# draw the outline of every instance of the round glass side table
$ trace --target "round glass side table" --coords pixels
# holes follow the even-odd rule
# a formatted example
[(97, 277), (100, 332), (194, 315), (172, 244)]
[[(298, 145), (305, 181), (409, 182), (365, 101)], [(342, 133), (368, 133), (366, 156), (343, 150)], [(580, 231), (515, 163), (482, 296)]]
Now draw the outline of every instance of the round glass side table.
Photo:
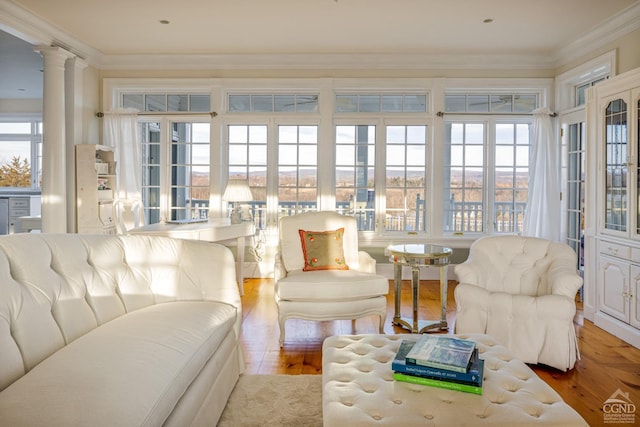
[[(391, 259), (394, 263), (395, 301), (395, 311), (392, 323), (409, 330), (413, 333), (448, 330), (446, 315), (447, 295), (447, 273), (449, 261), (449, 257), (452, 253), (452, 249), (447, 247), (429, 244), (401, 244), (388, 246)], [(419, 320), (418, 313), (420, 267), (428, 266), (439, 267), (440, 273), (441, 318), (437, 320)], [(401, 318), (401, 279), (403, 266), (411, 267), (412, 302), (413, 318)]]

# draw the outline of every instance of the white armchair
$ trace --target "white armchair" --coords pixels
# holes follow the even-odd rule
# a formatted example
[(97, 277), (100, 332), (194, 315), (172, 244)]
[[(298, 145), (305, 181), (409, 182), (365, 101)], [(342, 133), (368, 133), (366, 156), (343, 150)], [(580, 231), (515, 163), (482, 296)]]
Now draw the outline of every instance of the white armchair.
[(454, 268), (459, 282), (455, 289), (456, 313), (455, 333), (482, 333), (490, 335), (513, 352), (515, 357), (527, 363), (548, 365), (563, 371), (573, 368), (579, 353), (573, 320), (576, 312), (575, 297), (583, 281), (576, 271), (576, 254), (568, 245), (538, 238), (510, 235), (482, 237), (472, 244), (468, 259)]
[[(285, 323), (288, 318), (295, 318), (318, 321), (346, 319), (355, 319), (375, 314), (380, 317), (379, 330), (382, 334), (387, 310), (386, 295), (388, 291), (389, 283), (387, 278), (375, 274), (376, 262), (370, 255), (358, 249), (358, 232), (355, 218), (331, 212), (310, 212), (281, 218), (279, 224), (279, 252), (276, 257), (275, 274), (275, 299), (278, 309), (278, 317), (280, 332), (279, 346), (283, 346), (285, 338)], [(303, 271), (310, 266), (305, 261), (302, 236), (299, 230), (310, 232), (331, 232), (344, 228), (344, 234), (336, 236), (342, 240), (343, 259), (336, 268), (344, 268), (343, 261), (349, 269), (337, 269), (314, 266), (312, 271)], [(312, 259), (306, 259), (312, 264)]]

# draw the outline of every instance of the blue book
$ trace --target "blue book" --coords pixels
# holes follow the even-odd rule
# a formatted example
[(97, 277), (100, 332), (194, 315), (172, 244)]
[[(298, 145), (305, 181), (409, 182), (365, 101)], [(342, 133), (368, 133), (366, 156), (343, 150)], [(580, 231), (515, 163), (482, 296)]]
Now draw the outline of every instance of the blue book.
[(415, 343), (414, 341), (403, 340), (397, 353), (392, 363), (392, 369), (394, 372), (439, 380), (443, 380), (481, 387), (483, 379), (484, 360), (480, 359), (476, 350), (472, 357), (471, 364), (468, 371), (464, 373), (439, 368), (435, 368), (407, 363), (406, 358), (407, 353), (412, 349)]

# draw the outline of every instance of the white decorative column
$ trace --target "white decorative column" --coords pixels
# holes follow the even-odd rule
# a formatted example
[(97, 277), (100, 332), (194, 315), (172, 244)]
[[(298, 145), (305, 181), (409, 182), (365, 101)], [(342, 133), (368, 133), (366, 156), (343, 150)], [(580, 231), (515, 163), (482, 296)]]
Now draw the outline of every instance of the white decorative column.
[(66, 120), (65, 99), (65, 63), (67, 59), (73, 57), (71, 53), (59, 47), (40, 47), (36, 49), (44, 58), (43, 123), (42, 164), (42, 197), (41, 201), (42, 233), (63, 233), (67, 231), (67, 196), (66, 177), (67, 161), (65, 125)]
[(83, 108), (84, 104), (83, 97), (83, 71), (88, 65), (85, 61), (77, 57), (73, 57), (66, 60), (66, 141), (66, 199), (67, 232), (76, 232), (76, 196), (75, 192), (76, 188), (75, 181), (75, 145), (83, 142)]

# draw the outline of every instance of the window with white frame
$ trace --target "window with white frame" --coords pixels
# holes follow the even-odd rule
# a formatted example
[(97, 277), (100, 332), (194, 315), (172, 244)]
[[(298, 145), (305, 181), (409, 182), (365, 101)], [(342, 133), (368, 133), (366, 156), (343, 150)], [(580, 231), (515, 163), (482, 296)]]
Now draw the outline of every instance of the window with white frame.
[(538, 106), (538, 95), (534, 93), (445, 93), (445, 111), (456, 118), (446, 119), (444, 137), (445, 155), (443, 207), (443, 233), (521, 233), (527, 200), (529, 176), (529, 162), (532, 119), (530, 115)]
[(261, 124), (229, 124), (227, 128), (228, 168), (228, 179), (238, 179), (247, 180), (252, 193), (251, 210), (256, 226), (261, 229), (265, 229), (268, 223), (267, 212), (267, 195), (268, 189), (267, 170), (268, 126)]
[(335, 177), (336, 187), (336, 211), (356, 217), (359, 231), (375, 231), (375, 155), (376, 127), (372, 125), (337, 125), (336, 130), (336, 141), (335, 145), (336, 159)]
[(475, 232), (484, 232), (485, 204), (485, 123), (461, 122), (445, 122), (445, 146), (443, 206), (443, 231), (452, 233)]
[(25, 119), (25, 120), (11, 118), (6, 121), (0, 120), (0, 189), (21, 189), (40, 190), (41, 180), (42, 130), (42, 120)]
[(289, 125), (278, 125), (278, 196), (279, 216), (290, 215), (307, 211), (317, 210), (318, 191), (317, 186), (317, 160), (318, 126)]
[(150, 121), (140, 120), (139, 125), (142, 158), (142, 198), (146, 222), (152, 224), (164, 219), (174, 221), (179, 220), (207, 218), (209, 209), (210, 187), (210, 121), (184, 120), (168, 116), (159, 121), (155, 120)]
[(386, 143), (385, 220), (385, 231), (426, 231), (426, 196), (428, 164), (427, 151), (427, 125), (387, 125), (386, 130)]
[[(245, 81), (233, 83), (246, 89), (217, 88), (203, 98), (189, 89), (175, 93), (149, 92), (129, 92), (120, 106), (136, 107), (147, 113), (139, 117), (143, 157), (143, 196), (148, 222), (199, 217), (207, 214), (211, 197), (211, 188), (219, 188), (222, 196), (227, 179), (244, 179), (248, 181), (253, 199), (249, 204), (256, 224), (260, 229), (275, 229), (278, 217), (308, 210), (331, 209), (357, 217), (360, 232), (376, 232), (366, 236), (371, 243), (386, 233), (430, 234), (435, 236), (462, 233), (519, 232), (526, 202), (528, 158), (531, 111), (537, 107), (542, 90), (466, 92), (459, 89), (441, 93), (446, 116), (442, 126), (431, 126), (439, 118), (429, 112), (430, 86), (426, 85), (423, 91), (407, 91), (384, 88), (377, 93), (371, 90), (375, 83), (348, 82), (350, 89), (326, 87), (327, 82), (310, 79), (308, 88), (298, 82), (294, 91), (273, 92), (273, 83), (256, 82), (258, 89), (247, 90)], [(212, 109), (213, 96), (225, 112), (218, 122), (183, 115)], [(220, 175), (212, 181), (210, 159), (217, 157), (221, 154)], [(212, 208), (223, 215), (226, 205), (222, 199), (220, 205)], [(209, 133), (210, 129), (221, 131), (219, 140)], [(366, 91), (352, 90), (356, 86), (367, 87)], [(432, 204), (434, 197), (445, 202)]]

